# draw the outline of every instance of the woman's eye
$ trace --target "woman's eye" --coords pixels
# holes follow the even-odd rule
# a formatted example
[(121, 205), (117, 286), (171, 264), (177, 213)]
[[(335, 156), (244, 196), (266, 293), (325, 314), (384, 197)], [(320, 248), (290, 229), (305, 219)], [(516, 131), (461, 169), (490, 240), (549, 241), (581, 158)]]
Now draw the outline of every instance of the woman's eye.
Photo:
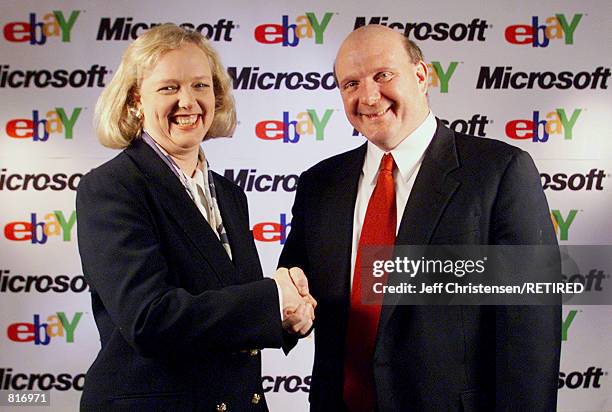
[(163, 92), (170, 92), (174, 91), (178, 89), (176, 86), (172, 85), (167, 85), (167, 86), (160, 87), (158, 91)]
[(205, 89), (209, 87), (211, 87), (206, 83), (204, 83), (200, 82), (200, 83), (195, 84), (195, 88), (200, 89)]

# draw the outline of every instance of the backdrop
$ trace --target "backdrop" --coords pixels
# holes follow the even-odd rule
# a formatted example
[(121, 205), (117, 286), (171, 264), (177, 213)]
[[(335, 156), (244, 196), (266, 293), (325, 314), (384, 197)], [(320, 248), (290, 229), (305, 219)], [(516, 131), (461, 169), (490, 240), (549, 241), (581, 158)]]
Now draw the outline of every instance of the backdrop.
[[(454, 1), (297, 2), (269, 1), (202, 2), (193, 0), (107, 1), (2, 1), (0, 17), (0, 206), (0, 389), (29, 388), (51, 390), (52, 411), (76, 410), (86, 371), (100, 347), (76, 245), (75, 189), (82, 175), (118, 153), (99, 146), (91, 125), (96, 98), (111, 78), (128, 43), (156, 23), (175, 22), (211, 37), (233, 79), (240, 123), (233, 138), (203, 143), (212, 168), (241, 185), (248, 194), (252, 227), (265, 272), (272, 274), (290, 226), (291, 209), (299, 173), (325, 157), (353, 148), (365, 141), (348, 123), (330, 70), (340, 41), (354, 28), (369, 23), (380, 23), (403, 32), (422, 46), (431, 70), (430, 99), (433, 112), (456, 130), (508, 142), (530, 152), (538, 166), (560, 244), (612, 244), (610, 180), (612, 137), (607, 124), (611, 118), (612, 3), (608, 1), (516, 1), (512, 2)], [(563, 311), (563, 342), (558, 409), (565, 411), (612, 411), (612, 355), (612, 308), (608, 306), (566, 306)], [(279, 350), (264, 350), (264, 385), (272, 411), (306, 411), (314, 340), (305, 338), (287, 358)], [(595, 266), (573, 276), (590, 288), (611, 288), (610, 274)]]

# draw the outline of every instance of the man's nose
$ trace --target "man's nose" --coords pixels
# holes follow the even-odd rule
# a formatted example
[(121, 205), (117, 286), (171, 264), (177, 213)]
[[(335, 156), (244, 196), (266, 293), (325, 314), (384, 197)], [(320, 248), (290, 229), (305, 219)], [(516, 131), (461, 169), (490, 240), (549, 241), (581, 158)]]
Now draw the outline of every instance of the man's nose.
[(379, 101), (381, 97), (378, 84), (374, 81), (368, 80), (363, 83), (360, 93), (360, 103), (368, 105), (375, 105)]

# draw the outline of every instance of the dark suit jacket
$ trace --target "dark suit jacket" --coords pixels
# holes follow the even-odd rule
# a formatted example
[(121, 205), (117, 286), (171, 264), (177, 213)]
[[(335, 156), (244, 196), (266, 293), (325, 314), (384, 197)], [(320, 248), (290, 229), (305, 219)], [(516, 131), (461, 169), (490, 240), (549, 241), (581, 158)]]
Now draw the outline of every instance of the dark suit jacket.
[[(87, 374), (81, 404), (82, 409), (168, 411), (216, 410), (216, 406), (225, 403), (228, 410), (266, 410), (261, 383), (261, 362), (258, 347), (281, 347), (282, 335), (277, 287), (272, 279), (262, 279), (261, 267), (249, 226), (246, 196), (238, 187), (221, 176), (214, 176), (219, 205), (233, 253), (232, 261), (180, 182), (168, 167), (147, 144), (138, 139), (118, 156), (87, 174), (80, 183), (77, 194), (78, 242), (85, 277), (91, 288), (93, 313), (100, 333), (101, 350)], [(252, 403), (254, 393), (262, 397), (258, 403)]]
[[(561, 306), (534, 307), (518, 306), (383, 306), (374, 356), (374, 368), (378, 409), (382, 411), (485, 411), (496, 410), (519, 411), (555, 411), (560, 350)], [(395, 244), (557, 244), (537, 170), (527, 153), (501, 142), (454, 133), (439, 122), (435, 136), (428, 148), (405, 209)], [(293, 209), (292, 228), (281, 256), (279, 266), (298, 266), (303, 268), (309, 280), (311, 293), (319, 302), (315, 324), (315, 355), (310, 395), (311, 409), (315, 411), (342, 410), (342, 400), (344, 347), (349, 307), (353, 215), (358, 183), (366, 150), (364, 146), (325, 160), (303, 173), (300, 179)]]

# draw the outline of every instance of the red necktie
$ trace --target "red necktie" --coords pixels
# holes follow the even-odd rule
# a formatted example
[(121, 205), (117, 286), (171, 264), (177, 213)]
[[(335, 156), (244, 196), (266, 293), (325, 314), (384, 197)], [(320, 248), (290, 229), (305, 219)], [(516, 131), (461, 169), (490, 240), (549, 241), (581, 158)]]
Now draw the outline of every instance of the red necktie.
[[(396, 235), (396, 211), (395, 188), (393, 176), (393, 171), (395, 164), (391, 154), (385, 154), (382, 159), (375, 188), (369, 201), (359, 241), (351, 292), (349, 317), (345, 351), (344, 368), (344, 388), (343, 395), (345, 403), (351, 412), (364, 411), (372, 411), (375, 407), (375, 390), (373, 372), (373, 356), (377, 331), (381, 310), (382, 296), (378, 296), (375, 304), (361, 304), (362, 286), (365, 290), (373, 284), (371, 276), (362, 280), (361, 271), (361, 256), (363, 252), (362, 247), (370, 245), (378, 246), (394, 244)], [(384, 277), (376, 280), (384, 282)]]

